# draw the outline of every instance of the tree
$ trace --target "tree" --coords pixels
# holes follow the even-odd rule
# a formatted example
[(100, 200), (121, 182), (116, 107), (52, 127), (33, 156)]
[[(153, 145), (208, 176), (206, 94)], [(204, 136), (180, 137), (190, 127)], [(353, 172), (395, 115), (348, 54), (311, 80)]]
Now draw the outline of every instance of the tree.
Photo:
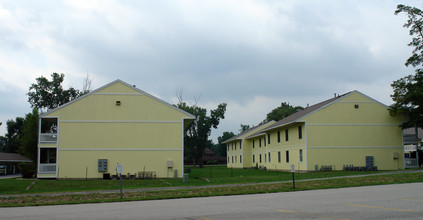
[(33, 163), (27, 163), (19, 165), (22, 173), (29, 174), (28, 177), (31, 177), (35, 174), (37, 157), (38, 123), (38, 111), (34, 108), (32, 113), (27, 114), (25, 118), (17, 117), (16, 120), (7, 120), (7, 132), (5, 136), (0, 137), (0, 147), (2, 152), (13, 153), (18, 153), (23, 155), (33, 161)]
[(389, 109), (392, 114), (396, 115), (401, 114), (406, 116), (409, 119), (401, 125), (403, 128), (407, 128), (416, 126), (422, 128), (423, 126), (423, 73), (421, 69), (417, 69), (415, 75), (410, 75), (393, 82), (392, 86), (394, 90), (394, 94), (391, 96), (394, 102)]
[(266, 118), (263, 122), (265, 123), (273, 120), (276, 121), (282, 120), (283, 118), (287, 117), (292, 114), (304, 109), (303, 107), (299, 106), (295, 106), (295, 107), (290, 105), (286, 102), (282, 102), (280, 106), (274, 109), (269, 113), (268, 113)]
[(62, 84), (64, 80), (64, 74), (53, 73), (51, 74), (52, 82), (43, 76), (36, 78), (37, 83), (31, 85), (27, 94), (29, 103), (30, 103), (32, 108), (36, 108), (41, 110), (45, 109), (50, 110), (75, 99), (84, 94), (78, 90), (71, 87), (67, 90), (63, 89)]
[(92, 91), (91, 87), (92, 83), (93, 80), (90, 74), (87, 74), (83, 81), (83, 85), (81, 94), (79, 95), (84, 95)]
[(35, 107), (31, 113), (26, 114), (23, 127), (23, 134), (20, 139), (18, 153), (32, 160), (32, 163), (19, 163), (19, 167), (24, 178), (31, 178), (36, 175), (37, 165), (37, 161), (38, 149), (37, 145), (38, 141), (38, 128), (39, 116), (38, 111)]
[(38, 111), (35, 107), (32, 112), (33, 113), (30, 113), (26, 114), (23, 126), (23, 134), (21, 138), (20, 139), (20, 143), (18, 152), (24, 156), (32, 160), (36, 163), (37, 159), (37, 155), (38, 131), (38, 125), (39, 119), (38, 121), (39, 116)]
[(227, 156), (226, 144), (224, 144), (222, 143), (230, 138), (234, 137), (236, 135), (232, 132), (226, 132), (228, 131), (224, 132), (223, 132), (222, 136), (219, 136), (218, 139), (218, 148), (219, 156)]
[(400, 13), (406, 13), (408, 17), (407, 22), (402, 26), (406, 28), (410, 28), (409, 35), (412, 36), (412, 41), (407, 46), (413, 46), (415, 47), (412, 52), (412, 56), (408, 58), (405, 64), (407, 66), (411, 65), (414, 67), (421, 65), (423, 62), (423, 11), (417, 8), (409, 6), (401, 5), (401, 4), (397, 6), (397, 10), (395, 11), (395, 15), (398, 15)]
[(16, 119), (14, 120), (8, 120), (6, 124), (7, 128), (7, 130), (5, 136), (0, 136), (0, 152), (11, 153), (15, 153), (18, 151), (19, 143), (21, 137), (23, 133), (24, 118), (20, 117), (16, 117)]
[(246, 125), (242, 124), (240, 126), (239, 132), (241, 133), (249, 129), (250, 129), (250, 125)]
[(201, 168), (203, 167), (203, 163), (202, 159), (204, 151), (207, 146), (209, 136), (211, 132), (211, 128), (217, 128), (221, 119), (224, 119), (224, 116), (226, 109), (227, 104), (225, 103), (219, 104), (217, 108), (210, 111), (209, 117), (207, 114), (207, 109), (200, 107), (196, 104), (189, 106), (184, 102), (182, 100), (182, 93), (179, 97), (179, 102), (176, 106), (181, 109), (194, 115), (195, 117), (194, 121), (189, 125), (185, 132), (184, 138), (185, 152), (187, 154), (188, 158), (193, 160), (194, 167), (198, 162)]
[[(394, 92), (391, 96), (394, 102), (389, 109), (390, 113), (394, 115), (401, 114), (406, 116), (409, 120), (400, 125), (404, 128), (413, 127), (423, 127), (423, 71), (421, 68), (417, 68), (414, 75), (410, 75), (395, 81), (391, 85), (393, 88)], [(395, 14), (406, 13), (408, 17), (407, 22), (402, 26), (410, 29), (409, 33), (413, 40), (407, 45), (415, 47), (410, 56), (405, 63), (406, 66), (420, 67), (423, 63), (423, 11), (414, 7), (402, 5), (398, 5)]]

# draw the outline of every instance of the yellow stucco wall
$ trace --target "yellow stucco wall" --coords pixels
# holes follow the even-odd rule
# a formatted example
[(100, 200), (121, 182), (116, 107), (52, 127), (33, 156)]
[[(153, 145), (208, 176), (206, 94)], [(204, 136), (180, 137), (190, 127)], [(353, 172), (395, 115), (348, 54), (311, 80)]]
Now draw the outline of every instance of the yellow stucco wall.
[[(98, 172), (98, 159), (108, 159), (108, 171), (111, 175), (116, 174), (116, 167), (117, 163), (123, 164), (123, 170), (125, 175), (128, 173), (134, 174), (140, 171), (155, 171), (158, 177), (171, 178), (174, 176), (174, 170), (177, 169), (178, 177), (182, 177), (182, 169), (183, 165), (182, 156), (182, 151), (141, 151), (137, 150), (127, 151), (73, 151), (59, 150), (59, 165), (58, 178), (85, 178), (87, 169), (88, 167), (87, 178), (102, 178), (102, 172)], [(168, 168), (167, 163), (168, 160), (173, 161), (173, 169)]]
[(333, 125), (308, 125), (308, 146), (334, 146), (338, 147), (349, 146), (356, 146), (360, 147), (367, 146), (372, 147), (376, 146), (381, 147), (397, 147), (402, 146), (402, 133), (398, 125), (356, 125), (351, 126)]
[[(307, 121), (308, 124), (318, 124), (322, 123), (327, 124), (383, 124), (396, 124), (400, 123), (401, 118), (397, 117), (393, 117), (389, 115), (389, 112), (386, 107), (376, 102), (369, 100), (365, 101), (361, 100), (365, 97), (360, 97), (359, 101), (355, 102), (351, 100), (352, 98), (348, 96), (347, 102), (343, 99), (338, 102), (332, 104), (302, 119), (302, 120)], [(355, 108), (355, 105), (358, 105), (358, 108)]]
[(242, 143), (241, 140), (235, 140), (228, 143), (227, 144), (227, 167), (238, 168), (243, 168), (244, 160), (245, 160), (243, 151), (245, 147), (245, 144), (240, 144)]
[(121, 83), (117, 83), (110, 86), (108, 86), (102, 89), (100, 89), (95, 93), (140, 93), (139, 91), (134, 88), (136, 87), (129, 87)]
[(56, 178), (56, 174), (37, 174), (37, 177), (40, 178), (48, 178), (49, 179)]
[[(265, 143), (265, 138), (262, 134), (262, 136), (255, 137), (251, 139), (251, 165), (254, 167), (258, 166), (259, 167), (264, 167), (266, 166), (265, 157), (266, 152), (267, 154)], [(260, 159), (260, 154), (261, 156), (261, 162)], [(254, 148), (253, 145), (253, 141), (254, 143)], [(253, 158), (254, 156), (254, 160), (253, 162)], [(261, 146), (260, 144), (261, 141)]]
[[(315, 148), (309, 147), (308, 150), (309, 166), (309, 170), (314, 170), (317, 164), (319, 168), (323, 165), (332, 165), (333, 169), (338, 170), (342, 170), (344, 165), (362, 166), (366, 166), (365, 156), (374, 156), (374, 166), (377, 166), (379, 170), (394, 170), (403, 168), (403, 149), (401, 146), (397, 148), (357, 148), (359, 147), (351, 148)], [(393, 158), (395, 152), (399, 156), (398, 160)]]
[(252, 162), (251, 154), (252, 144), (251, 140), (248, 140), (244, 139), (243, 142), (243, 167), (246, 168), (251, 168), (252, 166)]
[[(140, 95), (124, 95), (102, 94), (98, 95), (94, 94), (81, 99), (79, 101), (75, 102), (70, 105), (48, 114), (48, 116), (60, 116), (60, 120), (64, 121), (69, 120), (78, 121), (96, 121), (100, 120), (117, 121), (173, 121), (176, 119), (180, 121), (180, 118), (187, 116), (176, 110), (146, 95), (138, 94)], [(121, 105), (117, 106), (115, 101), (120, 101)]]
[[(173, 170), (178, 169), (178, 178), (183, 176), (183, 134), (184, 118), (192, 117), (161, 101), (122, 83), (117, 82), (95, 92), (63, 107), (57, 109), (42, 117), (58, 117), (58, 141), (57, 145), (58, 151), (58, 178), (85, 178), (88, 167), (88, 178), (102, 178), (102, 173), (98, 171), (98, 159), (109, 159), (109, 173), (114, 174), (117, 162), (124, 163), (124, 172), (134, 173), (143, 170), (145, 165), (147, 171), (156, 171), (158, 177), (173, 177)], [(167, 160), (173, 161), (173, 169), (168, 169)], [(55, 146), (51, 145), (39, 144), (39, 147)], [(116, 105), (116, 101), (120, 101), (121, 105)], [(42, 174), (38, 177), (47, 176)]]
[(119, 122), (111, 123), (105, 123), (98, 122), (94, 123), (60, 123), (60, 130), (59, 149), (79, 149), (83, 148), (94, 149), (117, 149), (121, 148), (126, 149), (181, 149), (182, 145), (182, 126), (181, 122), (177, 123), (142, 123), (144, 122), (124, 123)]

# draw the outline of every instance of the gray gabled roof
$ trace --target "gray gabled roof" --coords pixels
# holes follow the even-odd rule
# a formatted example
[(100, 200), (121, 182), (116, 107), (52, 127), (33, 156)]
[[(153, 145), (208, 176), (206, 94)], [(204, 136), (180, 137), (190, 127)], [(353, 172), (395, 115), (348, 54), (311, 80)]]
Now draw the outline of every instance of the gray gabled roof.
[(258, 125), (246, 130), (235, 136), (221, 143), (223, 143), (223, 144), (236, 140), (241, 140), (243, 136), (247, 134), (252, 131), (256, 130), (260, 131), (260, 127), (261, 128), (270, 123), (274, 122), (273, 120), (266, 123), (262, 124), (260, 124)]
[(15, 153), (0, 153), (0, 162), (31, 162), (33, 161), (19, 154)]
[(330, 99), (324, 101), (314, 105), (310, 106), (287, 117), (264, 129), (261, 131), (266, 131), (270, 130), (290, 124), (296, 122), (297, 120), (302, 118), (333, 103), (346, 96), (352, 93), (353, 92), (349, 92), (344, 94), (343, 94)]
[(248, 139), (249, 139), (262, 136), (266, 135), (266, 133), (261, 131), (257, 133), (255, 133), (245, 138)]
[(50, 110), (45, 113), (39, 115), (42, 117), (58, 110), (67, 106), (84, 98), (91, 95), (96, 93), (114, 84), (119, 83), (123, 84), (124, 85), (137, 91), (138, 92), (166, 105), (169, 107), (189, 116), (185, 119), (193, 119), (196, 117), (191, 114), (168, 103), (144, 91), (135, 87), (135, 86), (129, 84), (119, 79), (118, 79), (114, 81), (101, 87), (90, 92), (69, 102), (57, 107), (57, 108)]

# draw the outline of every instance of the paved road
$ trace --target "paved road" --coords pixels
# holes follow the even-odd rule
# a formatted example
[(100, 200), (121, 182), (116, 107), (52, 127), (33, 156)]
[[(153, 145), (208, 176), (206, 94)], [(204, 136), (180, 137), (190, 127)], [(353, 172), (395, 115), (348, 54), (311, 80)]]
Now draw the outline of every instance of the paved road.
[(217, 197), (181, 199), (97, 204), (71, 205), (35, 207), (5, 208), (0, 208), (0, 219), (125, 219), (195, 219), (210, 220), (233, 219), (365, 219), (423, 219), (423, 183), (402, 184), (336, 189), (264, 194)]

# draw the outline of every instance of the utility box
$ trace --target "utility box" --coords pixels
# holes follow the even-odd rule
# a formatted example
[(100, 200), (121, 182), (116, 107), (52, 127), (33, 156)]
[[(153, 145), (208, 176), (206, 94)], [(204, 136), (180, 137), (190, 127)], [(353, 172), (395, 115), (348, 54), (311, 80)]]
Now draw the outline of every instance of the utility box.
[(108, 160), (106, 159), (98, 159), (98, 172), (107, 172), (108, 170)]
[(374, 165), (374, 157), (372, 156), (367, 156), (365, 157), (366, 163), (366, 167), (373, 167)]
[(167, 167), (169, 168), (173, 168), (173, 161), (172, 160), (168, 160), (167, 163)]
[(393, 155), (393, 159), (399, 159), (399, 154), (396, 152), (394, 152)]

